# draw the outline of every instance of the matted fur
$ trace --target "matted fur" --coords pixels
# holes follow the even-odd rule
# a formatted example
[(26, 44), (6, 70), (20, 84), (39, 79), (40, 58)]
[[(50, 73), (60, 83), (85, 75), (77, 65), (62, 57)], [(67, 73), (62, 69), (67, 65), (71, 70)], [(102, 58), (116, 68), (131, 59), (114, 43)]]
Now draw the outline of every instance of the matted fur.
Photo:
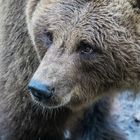
[[(59, 0), (55, 1), (39, 0), (0, 0), (0, 16), (1, 20), (0, 25), (0, 139), (11, 140), (45, 140), (61, 140), (66, 139), (64, 134), (67, 130), (71, 133), (70, 140), (125, 140), (114, 127), (114, 124), (110, 117), (111, 104), (110, 99), (105, 98), (98, 100), (102, 96), (107, 95), (112, 96), (116, 90), (130, 89), (135, 91), (139, 91), (140, 69), (140, 24), (139, 5), (131, 0)], [(32, 76), (36, 79), (59, 88), (57, 91), (57, 97), (61, 100), (67, 93), (71, 94), (72, 100), (65, 106), (57, 110), (50, 110), (44, 105), (40, 106), (33, 102), (28, 93), (27, 87), (28, 83)], [(77, 52), (77, 47), (81, 40), (85, 40), (98, 50), (93, 57), (84, 58), (79, 57), (79, 52)], [(44, 30), (53, 31), (54, 43), (47, 51), (41, 46), (45, 45), (37, 39)], [(98, 101), (94, 106), (93, 103), (97, 100)], [(47, 74), (43, 76), (45, 71)], [(26, 10), (26, 18), (25, 15), (25, 8)]]

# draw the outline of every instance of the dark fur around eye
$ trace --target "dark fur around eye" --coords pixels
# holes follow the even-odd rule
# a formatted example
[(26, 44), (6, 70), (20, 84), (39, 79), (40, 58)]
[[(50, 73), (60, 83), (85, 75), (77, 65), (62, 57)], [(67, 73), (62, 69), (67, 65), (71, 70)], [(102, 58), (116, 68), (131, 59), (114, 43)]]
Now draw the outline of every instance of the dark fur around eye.
[(46, 48), (50, 47), (50, 46), (53, 42), (53, 36), (52, 32), (50, 32), (46, 30), (45, 31), (43, 34), (43, 37), (44, 47), (48, 47)]
[(96, 45), (93, 45), (87, 42), (83, 41), (81, 41), (78, 46), (77, 51), (78, 52), (82, 55), (95, 55), (97, 53), (101, 53), (101, 50), (99, 48), (98, 49)]

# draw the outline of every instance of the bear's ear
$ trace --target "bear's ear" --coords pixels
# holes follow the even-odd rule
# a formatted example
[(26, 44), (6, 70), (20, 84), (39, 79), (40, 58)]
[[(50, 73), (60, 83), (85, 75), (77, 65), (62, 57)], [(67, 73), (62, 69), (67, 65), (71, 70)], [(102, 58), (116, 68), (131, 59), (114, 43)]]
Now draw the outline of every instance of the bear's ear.
[(128, 8), (128, 14), (129, 12), (131, 17), (132, 15), (132, 20), (133, 18), (132, 22), (135, 27), (135, 34), (136, 32), (139, 36), (140, 34), (140, 0), (127, 0), (130, 4), (132, 8), (132, 12), (130, 9), (131, 12), (130, 13)]
[(136, 0), (136, 4), (139, 9), (140, 7), (140, 0)]
[(140, 10), (140, 0), (129, 0), (133, 6), (133, 8), (139, 8)]

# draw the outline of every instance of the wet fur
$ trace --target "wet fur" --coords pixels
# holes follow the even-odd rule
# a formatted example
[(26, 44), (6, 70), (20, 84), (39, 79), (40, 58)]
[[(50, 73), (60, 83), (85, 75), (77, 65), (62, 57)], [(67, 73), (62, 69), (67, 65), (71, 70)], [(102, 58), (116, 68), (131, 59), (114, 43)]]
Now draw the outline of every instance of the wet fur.
[[(0, 0), (0, 15), (1, 19), (0, 28), (0, 89), (0, 139), (9, 140), (45, 140), (43, 139), (52, 140), (64, 140), (64, 132), (67, 127), (71, 128), (72, 136), (72, 140), (85, 140), (89, 138), (91, 140), (124, 140), (120, 133), (114, 129), (114, 124), (110, 117), (110, 103), (107, 99), (100, 100), (97, 104), (89, 106), (89, 107), (79, 112), (73, 112), (67, 108), (63, 108), (59, 110), (53, 112), (42, 108), (33, 104), (28, 94), (27, 87), (28, 82), (39, 65), (39, 61), (36, 53), (30, 40), (29, 36), (27, 32), (27, 27), (25, 21), (25, 6), (27, 1), (21, 0)], [(127, 80), (133, 83), (135, 80), (131, 79), (131, 75), (134, 71), (134, 73), (136, 80), (135, 84), (139, 81), (140, 70), (138, 61), (139, 49), (135, 49), (138, 51), (134, 51), (128, 60), (131, 60), (130, 66), (134, 65), (136, 69), (128, 69), (131, 71), (130, 76)], [(131, 44), (138, 48), (139, 46), (139, 35), (134, 35), (133, 37), (135, 41)], [(69, 126), (69, 121), (72, 122), (73, 126)], [(136, 54), (137, 58), (131, 59)], [(132, 33), (137, 32), (132, 29)], [(129, 26), (133, 27), (133, 24)]]

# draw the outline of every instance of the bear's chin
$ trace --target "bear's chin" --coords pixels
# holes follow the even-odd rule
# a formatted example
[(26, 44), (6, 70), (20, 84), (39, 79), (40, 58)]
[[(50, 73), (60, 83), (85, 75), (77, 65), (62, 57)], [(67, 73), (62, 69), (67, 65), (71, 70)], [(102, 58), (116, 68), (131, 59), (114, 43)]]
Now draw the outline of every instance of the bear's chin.
[(47, 109), (56, 109), (66, 107), (68, 107), (68, 104), (70, 104), (71, 96), (69, 93), (68, 95), (64, 97), (61, 99), (57, 97), (54, 96), (53, 98), (46, 100), (40, 100), (32, 95), (31, 94), (31, 98), (33, 102), (34, 103), (38, 106), (40, 106)]

